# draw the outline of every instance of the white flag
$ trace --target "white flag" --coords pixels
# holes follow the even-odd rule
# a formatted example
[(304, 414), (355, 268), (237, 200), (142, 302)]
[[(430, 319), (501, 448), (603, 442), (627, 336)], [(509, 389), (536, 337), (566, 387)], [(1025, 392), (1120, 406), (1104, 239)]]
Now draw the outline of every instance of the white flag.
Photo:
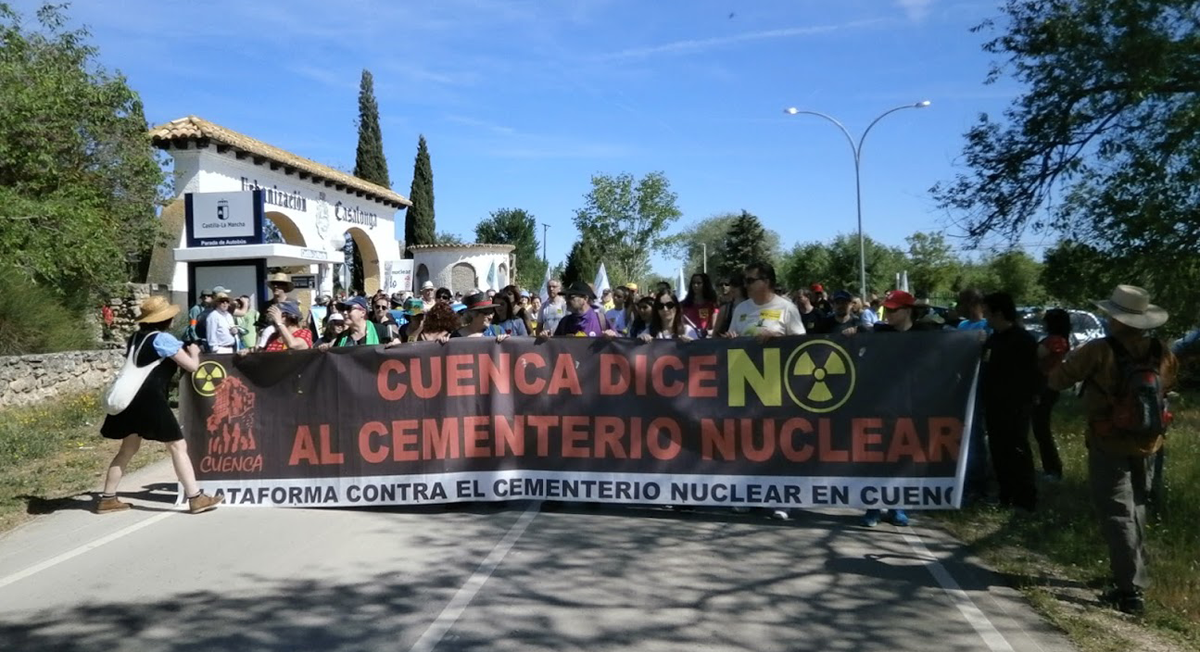
[(550, 266), (547, 265), (544, 279), (539, 290), (539, 296), (541, 299), (543, 306), (549, 301), (548, 284), (551, 279), (551, 271)]
[(604, 263), (602, 261), (594, 283), (594, 290), (597, 296), (597, 297), (602, 296), (605, 290), (610, 290), (611, 288)]

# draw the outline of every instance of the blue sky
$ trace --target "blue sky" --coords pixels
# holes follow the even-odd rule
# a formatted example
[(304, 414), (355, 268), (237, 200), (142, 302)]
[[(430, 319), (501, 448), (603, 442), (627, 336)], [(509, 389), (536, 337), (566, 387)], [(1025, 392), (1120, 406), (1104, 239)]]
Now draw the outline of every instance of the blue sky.
[[(1009, 81), (982, 84), (992, 58), (980, 49), (986, 34), (970, 34), (969, 28), (999, 13), (997, 0), (778, 0), (753, 2), (693, 0), (439, 0), (435, 2), (288, 0), (186, 2), (129, 0), (78, 3), (68, 11), (74, 24), (89, 26), (105, 67), (123, 72), (144, 100), (148, 120), (154, 124), (193, 114), (341, 170), (354, 168), (358, 83), (363, 67), (373, 72), (393, 188), (407, 196), (418, 134), (426, 135), (432, 156), (438, 229), (472, 237), (475, 223), (497, 207), (521, 207), (549, 225), (549, 260), (561, 262), (577, 235), (571, 220), (595, 173), (665, 171), (685, 215), (672, 231), (719, 212), (750, 210), (780, 235), (786, 248), (799, 241), (824, 240), (855, 229), (854, 173), (850, 148), (837, 128), (815, 117), (784, 115), (789, 105), (837, 116), (857, 136), (875, 116), (897, 105), (928, 99), (932, 107), (891, 114), (874, 128), (864, 147), (862, 173), (864, 222), (867, 235), (896, 246), (915, 230), (955, 230), (927, 193), (930, 186), (953, 175), (965, 132), (980, 112), (999, 113), (1020, 90)], [(656, 255), (654, 268), (669, 275), (679, 262)], [(29, 16), (39, 3), (23, 0), (14, 5)]]

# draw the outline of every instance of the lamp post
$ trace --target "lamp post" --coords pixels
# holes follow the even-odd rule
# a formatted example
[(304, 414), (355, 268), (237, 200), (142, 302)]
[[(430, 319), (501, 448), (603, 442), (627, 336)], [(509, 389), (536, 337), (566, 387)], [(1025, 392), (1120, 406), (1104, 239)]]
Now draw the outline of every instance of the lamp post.
[(854, 159), (856, 194), (858, 236), (860, 252), (860, 292), (866, 301), (867, 289), (865, 269), (865, 243), (862, 224), (861, 180), (860, 168), (863, 144), (867, 135), (878, 122), (889, 114), (905, 109), (916, 108), (924, 108), (931, 105), (931, 101), (925, 100), (920, 102), (898, 106), (888, 110), (876, 117), (863, 132), (856, 144), (854, 138), (843, 124), (833, 117), (824, 113), (814, 111), (802, 110), (792, 107), (785, 109), (785, 113), (792, 115), (800, 114), (817, 116), (831, 122), (838, 127), (846, 138), (851, 147)]
[(548, 265), (548, 260), (546, 254), (547, 231), (550, 226), (548, 223), (542, 223), (543, 229), (543, 262)]

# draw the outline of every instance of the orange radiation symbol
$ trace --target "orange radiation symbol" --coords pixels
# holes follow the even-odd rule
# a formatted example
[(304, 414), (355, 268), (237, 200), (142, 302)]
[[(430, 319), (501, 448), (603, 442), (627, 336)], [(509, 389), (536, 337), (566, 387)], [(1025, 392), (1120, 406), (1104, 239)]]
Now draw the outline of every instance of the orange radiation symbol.
[(812, 413), (825, 413), (833, 411), (845, 404), (855, 390), (856, 376), (854, 361), (846, 350), (834, 342), (823, 340), (815, 340), (806, 343), (797, 348), (788, 359), (786, 366), (786, 385), (789, 395), (796, 404)]

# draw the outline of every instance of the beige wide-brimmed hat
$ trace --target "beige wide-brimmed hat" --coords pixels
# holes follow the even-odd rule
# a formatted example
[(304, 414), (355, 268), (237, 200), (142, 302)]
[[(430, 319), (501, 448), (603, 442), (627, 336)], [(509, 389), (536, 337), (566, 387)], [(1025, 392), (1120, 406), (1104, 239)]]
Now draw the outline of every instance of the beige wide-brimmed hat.
[(282, 273), (276, 273), (270, 275), (268, 279), (268, 286), (277, 283), (283, 284), (287, 287), (285, 291), (290, 292), (294, 289), (294, 284), (288, 274)]
[(1140, 287), (1128, 285), (1118, 285), (1114, 290), (1110, 299), (1093, 302), (1096, 306), (1105, 312), (1113, 319), (1135, 329), (1144, 330), (1156, 328), (1166, 323), (1169, 317), (1168, 312), (1160, 307), (1150, 304), (1150, 296), (1147, 290)]
[(157, 323), (166, 321), (175, 317), (180, 311), (180, 307), (169, 303), (165, 298), (157, 296), (151, 296), (141, 302), (140, 307), (140, 316), (137, 320), (138, 323)]

